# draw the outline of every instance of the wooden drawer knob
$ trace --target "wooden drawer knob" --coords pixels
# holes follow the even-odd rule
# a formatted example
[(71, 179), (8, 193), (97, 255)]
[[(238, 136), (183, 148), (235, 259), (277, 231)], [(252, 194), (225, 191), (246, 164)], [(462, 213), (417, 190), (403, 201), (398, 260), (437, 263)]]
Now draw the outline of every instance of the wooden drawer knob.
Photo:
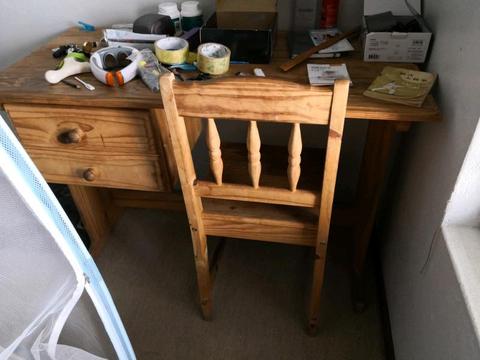
[(77, 144), (81, 142), (85, 137), (85, 132), (79, 128), (74, 128), (76, 129), (69, 130), (60, 134), (59, 139), (59, 141), (65, 144)]
[(87, 168), (83, 173), (83, 178), (87, 181), (91, 182), (95, 180), (96, 176), (95, 174), (95, 170), (92, 168)]

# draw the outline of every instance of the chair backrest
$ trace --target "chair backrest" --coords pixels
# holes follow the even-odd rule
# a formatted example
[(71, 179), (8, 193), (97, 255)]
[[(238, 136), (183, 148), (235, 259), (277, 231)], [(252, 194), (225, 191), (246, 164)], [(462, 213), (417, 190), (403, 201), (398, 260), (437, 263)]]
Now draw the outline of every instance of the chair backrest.
[(252, 120), (278, 122), (314, 124), (328, 124), (332, 100), (332, 90), (325, 88), (307, 86), (287, 81), (258, 77), (236, 77), (200, 82), (172, 82), (172, 87), (179, 116), (192, 117), (234, 119), (251, 121)]
[[(199, 82), (175, 82), (173, 74), (163, 75), (160, 81), (162, 97), (184, 194), (186, 201), (199, 196), (310, 207), (320, 206), (320, 213), (326, 215), (329, 223), (337, 173), (349, 87), (349, 82), (345, 80), (337, 80), (333, 89), (321, 87), (313, 87), (282, 80), (256, 77), (238, 77)], [(259, 181), (261, 174), (260, 148), (261, 142), (256, 121), (262, 121), (292, 124), (288, 149), (288, 167), (286, 171), (289, 182), (289, 189), (283, 189), (259, 187)], [(248, 166), (252, 186), (224, 184), (222, 180), (223, 165), (221, 153), (221, 141), (215, 123), (215, 118), (249, 121), (247, 136)], [(300, 171), (302, 145), (300, 124), (327, 125), (329, 129), (323, 180), (321, 193), (297, 189)], [(196, 117), (207, 118), (208, 124), (206, 135), (210, 159), (210, 166), (215, 179), (215, 183), (198, 182), (195, 171), (183, 117)], [(201, 210), (201, 200), (196, 207)]]

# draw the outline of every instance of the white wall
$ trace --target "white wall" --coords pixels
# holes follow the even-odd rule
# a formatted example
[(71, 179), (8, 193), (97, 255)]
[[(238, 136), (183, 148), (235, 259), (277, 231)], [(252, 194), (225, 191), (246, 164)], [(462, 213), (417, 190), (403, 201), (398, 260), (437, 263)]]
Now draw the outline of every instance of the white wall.
[[(60, 1), (50, 0), (0, 0), (0, 69), (12, 63), (16, 60), (30, 53), (33, 49), (62, 32), (68, 27), (75, 26), (79, 19), (97, 26), (105, 26), (113, 23), (124, 22), (131, 22), (140, 15), (150, 12), (155, 12), (158, 4), (162, 0), (80, 0), (64, 0)], [(346, 29), (352, 25), (361, 23), (363, 0), (342, 0), (341, 5), (341, 10), (338, 23)], [(291, 19), (290, 12), (292, 0), (278, 0), (279, 18), (279, 29), (284, 30), (289, 28)], [(215, 9), (215, 0), (200, 0), (205, 15), (209, 16)], [(184, 0), (176, 0), (179, 4)]]
[(443, 117), (443, 122), (417, 125), (408, 135), (402, 150), (403, 156), (396, 172), (399, 178), (393, 201), (393, 208), (383, 250), (383, 264), (387, 297), (391, 318), (395, 351), (397, 360), (434, 359), (480, 359), (480, 351), (461, 291), (462, 285), (455, 274), (443, 235), (438, 230), (429, 263), (424, 272), (420, 272), (428, 256), (429, 250), (435, 231), (440, 229), (445, 209), (480, 114), (480, 103), (478, 99), (480, 84), (478, 77), (480, 71), (478, 39), (480, 35), (478, 21), (480, 10), (477, 0), (463, 1), (461, 5), (447, 0), (424, 0), (424, 11), (426, 19), (435, 34), (433, 48), (427, 70), (439, 73), (438, 85), (434, 93), (439, 103)]
[[(401, 283), (390, 283), (387, 290), (395, 355), (395, 360), (471, 360), (480, 358), (478, 341), (463, 294), (450, 257), (450, 253), (443, 233), (439, 231), (436, 238), (434, 254), (422, 274), (420, 270), (423, 264), (417, 264), (414, 280), (403, 278)], [(404, 254), (397, 254), (401, 262), (406, 260)], [(399, 273), (403, 273), (401, 265), (396, 269)], [(393, 287), (398, 289), (392, 292)]]
[(461, 169), (453, 192), (447, 207), (443, 224), (445, 226), (463, 226), (480, 228), (480, 136), (480, 118), (478, 123), (466, 156)]
[[(137, 17), (145, 13), (156, 12), (159, 0), (64, 0), (60, 1), (54, 0), (0, 0), (0, 69), (12, 63), (16, 60), (26, 55), (39, 46), (72, 26), (76, 26), (77, 21), (81, 20), (99, 26), (105, 26), (113, 23), (124, 22), (132, 22)], [(214, 0), (200, 0), (205, 14), (212, 14), (214, 5)]]

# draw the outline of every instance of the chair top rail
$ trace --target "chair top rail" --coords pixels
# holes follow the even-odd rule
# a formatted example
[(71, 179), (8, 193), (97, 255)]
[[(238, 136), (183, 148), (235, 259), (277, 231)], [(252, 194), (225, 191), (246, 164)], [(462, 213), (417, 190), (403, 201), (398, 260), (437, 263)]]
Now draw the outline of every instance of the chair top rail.
[(185, 82), (173, 81), (173, 86), (177, 108), (180, 116), (190, 117), (217, 118), (241, 120), (253, 120), (286, 123), (319, 124), (328, 124), (330, 115), (333, 92), (330, 88), (322, 88), (299, 84), (279, 79), (255, 77), (229, 77), (199, 82)]

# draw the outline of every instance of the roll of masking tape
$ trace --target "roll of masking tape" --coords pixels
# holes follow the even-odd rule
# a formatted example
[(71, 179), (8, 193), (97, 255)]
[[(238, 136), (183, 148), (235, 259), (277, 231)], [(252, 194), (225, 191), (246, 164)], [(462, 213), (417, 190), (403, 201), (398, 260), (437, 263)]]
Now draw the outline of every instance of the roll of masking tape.
[(221, 44), (213, 43), (206, 43), (202, 44), (198, 47), (197, 62), (197, 67), (201, 72), (213, 75), (220, 75), (225, 73), (229, 70), (230, 58), (231, 52), (229, 48)]
[(184, 39), (176, 37), (168, 37), (155, 41), (155, 51), (156, 55), (160, 62), (166, 64), (171, 65), (184, 63), (187, 59), (188, 51), (189, 47), (188, 42)]

